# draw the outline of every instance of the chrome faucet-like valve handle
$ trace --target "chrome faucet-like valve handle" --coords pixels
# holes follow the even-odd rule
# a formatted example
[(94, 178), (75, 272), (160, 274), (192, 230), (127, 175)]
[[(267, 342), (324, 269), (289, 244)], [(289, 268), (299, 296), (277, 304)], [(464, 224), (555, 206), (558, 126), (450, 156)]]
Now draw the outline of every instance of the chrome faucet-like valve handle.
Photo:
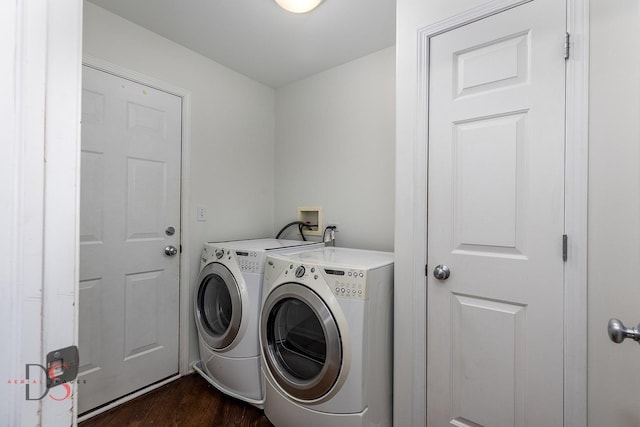
[(608, 321), (608, 334), (610, 339), (615, 343), (620, 343), (627, 338), (631, 338), (637, 342), (640, 342), (640, 325), (634, 328), (627, 328), (619, 319), (613, 318)]

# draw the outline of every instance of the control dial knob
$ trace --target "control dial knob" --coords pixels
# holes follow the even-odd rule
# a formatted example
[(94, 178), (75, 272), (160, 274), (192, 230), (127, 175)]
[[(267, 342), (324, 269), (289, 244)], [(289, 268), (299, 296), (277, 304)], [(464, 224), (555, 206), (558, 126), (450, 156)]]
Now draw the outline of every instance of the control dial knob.
[(298, 279), (299, 278), (303, 276), (304, 276), (305, 272), (306, 271), (304, 266), (300, 265), (302, 266), (298, 266), (295, 271), (295, 275)]
[(224, 250), (222, 249), (217, 249), (216, 248), (215, 255), (217, 259), (221, 259), (224, 255)]

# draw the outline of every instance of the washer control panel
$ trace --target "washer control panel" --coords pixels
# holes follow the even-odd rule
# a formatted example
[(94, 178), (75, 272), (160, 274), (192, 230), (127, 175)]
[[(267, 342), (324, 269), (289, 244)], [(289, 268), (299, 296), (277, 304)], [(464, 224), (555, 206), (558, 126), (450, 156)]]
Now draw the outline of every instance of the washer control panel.
[(298, 264), (290, 263), (284, 271), (283, 275), (297, 278), (304, 282), (313, 283), (319, 280), (323, 276), (335, 296), (344, 298), (365, 300), (367, 298), (366, 287), (366, 282), (367, 276), (366, 271), (353, 269), (347, 269), (327, 268), (320, 266)]
[(227, 262), (231, 261), (235, 256), (238, 266), (242, 272), (255, 273), (263, 273), (263, 259), (264, 255), (260, 252), (252, 251), (234, 250), (216, 247), (204, 246), (201, 258), (201, 269), (207, 264), (214, 261)]
[(237, 257), (238, 264), (242, 272), (257, 273), (261, 273), (261, 261), (259, 256), (257, 252), (253, 251), (235, 251), (236, 259)]

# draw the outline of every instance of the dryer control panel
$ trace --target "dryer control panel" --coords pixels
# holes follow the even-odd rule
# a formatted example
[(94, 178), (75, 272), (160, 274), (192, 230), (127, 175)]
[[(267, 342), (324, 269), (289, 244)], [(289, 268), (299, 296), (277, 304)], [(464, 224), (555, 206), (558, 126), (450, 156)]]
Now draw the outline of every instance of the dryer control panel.
[(366, 271), (351, 269), (346, 270), (325, 268), (324, 270), (328, 282), (331, 287), (334, 294), (339, 297), (344, 297), (354, 299), (366, 299)]
[(366, 284), (367, 276), (367, 272), (363, 270), (331, 268), (316, 265), (298, 264), (290, 263), (282, 274), (285, 277), (290, 276), (303, 283), (313, 284), (324, 279), (334, 295), (338, 297), (342, 297), (352, 299), (367, 300), (367, 289)]

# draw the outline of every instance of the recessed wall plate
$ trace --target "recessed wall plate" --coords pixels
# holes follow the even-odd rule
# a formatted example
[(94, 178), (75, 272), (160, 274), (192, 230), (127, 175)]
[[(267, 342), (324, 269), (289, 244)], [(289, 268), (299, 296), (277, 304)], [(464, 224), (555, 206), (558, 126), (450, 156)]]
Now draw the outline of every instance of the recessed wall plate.
[(303, 222), (309, 225), (309, 227), (305, 227), (303, 231), (305, 235), (317, 236), (321, 236), (323, 228), (322, 221), (322, 208), (320, 207), (304, 206), (306, 207), (297, 207), (297, 214), (298, 220)]

